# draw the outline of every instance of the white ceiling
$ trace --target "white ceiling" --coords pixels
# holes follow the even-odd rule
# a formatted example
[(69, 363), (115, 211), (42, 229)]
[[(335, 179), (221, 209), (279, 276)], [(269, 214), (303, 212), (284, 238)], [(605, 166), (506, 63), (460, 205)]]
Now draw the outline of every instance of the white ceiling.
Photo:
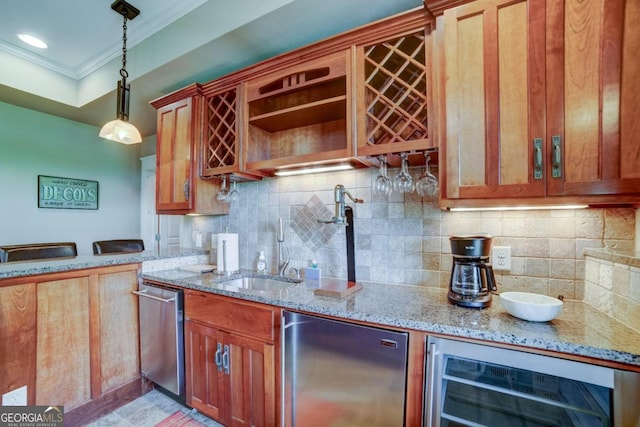
[[(130, 121), (136, 125), (144, 136), (155, 133), (155, 111), (148, 102), (193, 82), (203, 83), (275, 55), (322, 39), (361, 25), (423, 5), (420, 0), (126, 0), (141, 11), (140, 15), (127, 23), (127, 68), (131, 90)], [(112, 0), (15, 0), (4, 3), (0, 21), (0, 101), (9, 103), (97, 126), (115, 118), (115, 89), (121, 66), (123, 17), (111, 9)], [(45, 50), (31, 47), (18, 40), (17, 33), (27, 33), (42, 38), (50, 47)]]

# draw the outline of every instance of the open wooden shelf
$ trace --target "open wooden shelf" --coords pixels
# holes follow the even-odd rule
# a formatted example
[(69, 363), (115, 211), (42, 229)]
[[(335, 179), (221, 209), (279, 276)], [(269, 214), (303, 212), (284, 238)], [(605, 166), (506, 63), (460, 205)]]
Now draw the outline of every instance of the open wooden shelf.
[(337, 120), (345, 117), (346, 113), (346, 95), (342, 95), (313, 102), (260, 115), (250, 118), (249, 123), (269, 132), (274, 132)]

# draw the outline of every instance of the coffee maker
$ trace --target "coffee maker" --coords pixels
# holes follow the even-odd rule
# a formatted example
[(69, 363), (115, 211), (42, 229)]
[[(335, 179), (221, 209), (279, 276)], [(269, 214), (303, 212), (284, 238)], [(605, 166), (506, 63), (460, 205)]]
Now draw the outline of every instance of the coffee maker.
[(448, 300), (453, 304), (460, 306), (474, 308), (484, 308), (490, 306), (492, 298), (492, 292), (497, 290), (494, 274), (490, 261), (491, 237), (479, 235), (473, 236), (451, 236), (450, 241), (453, 260), (453, 264), (448, 295)]

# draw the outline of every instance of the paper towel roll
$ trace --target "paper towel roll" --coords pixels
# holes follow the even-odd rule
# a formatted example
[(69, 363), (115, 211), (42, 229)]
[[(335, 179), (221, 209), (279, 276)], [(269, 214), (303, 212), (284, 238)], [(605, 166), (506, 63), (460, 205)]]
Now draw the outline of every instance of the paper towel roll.
[(219, 233), (217, 240), (217, 271), (224, 273), (232, 273), (239, 270), (239, 260), (238, 237), (238, 233)]

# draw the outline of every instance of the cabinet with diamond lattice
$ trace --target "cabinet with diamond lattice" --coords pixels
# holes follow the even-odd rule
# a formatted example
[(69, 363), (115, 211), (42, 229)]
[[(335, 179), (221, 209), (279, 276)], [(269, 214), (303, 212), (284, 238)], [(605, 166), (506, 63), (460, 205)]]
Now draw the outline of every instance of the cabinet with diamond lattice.
[(241, 84), (235, 84), (230, 87), (221, 86), (217, 80), (203, 87), (204, 103), (204, 125), (203, 142), (201, 148), (202, 169), (201, 176), (206, 178), (230, 174), (237, 180), (250, 180), (257, 178), (247, 173), (245, 166), (245, 158), (242, 148), (241, 116), (242, 112), (243, 93)]
[(356, 48), (357, 56), (356, 82), (357, 86), (357, 149), (358, 155), (374, 155), (435, 148), (435, 140), (430, 137), (430, 93), (431, 71), (428, 37), (425, 31), (429, 27), (422, 24), (420, 27), (406, 30), (396, 34), (361, 44)]

